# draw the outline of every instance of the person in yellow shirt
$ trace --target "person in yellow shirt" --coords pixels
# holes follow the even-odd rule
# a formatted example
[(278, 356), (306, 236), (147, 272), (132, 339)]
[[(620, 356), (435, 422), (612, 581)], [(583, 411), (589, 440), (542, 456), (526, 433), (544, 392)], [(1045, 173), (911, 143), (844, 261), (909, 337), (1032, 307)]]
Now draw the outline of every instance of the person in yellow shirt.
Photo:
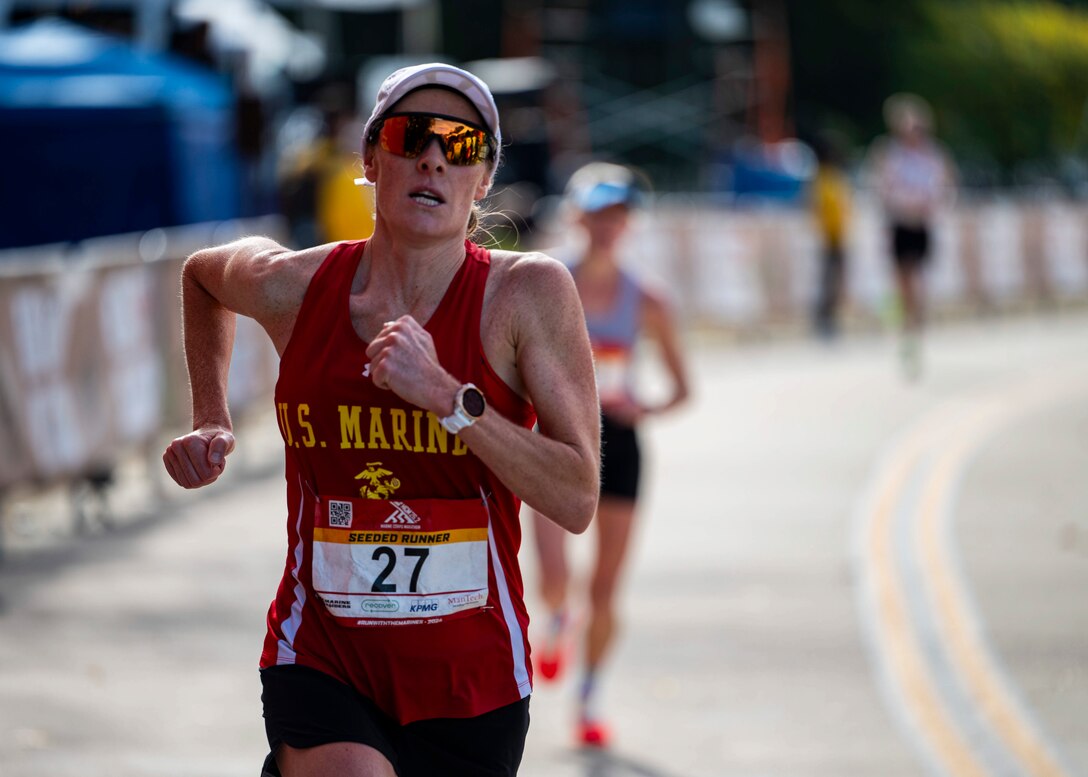
[(851, 211), (851, 187), (843, 167), (841, 149), (831, 137), (823, 136), (813, 143), (819, 167), (811, 183), (811, 205), (820, 233), (823, 245), (819, 286), (814, 313), (814, 322), (817, 334), (830, 339), (838, 334), (840, 311), (844, 294), (845, 262), (845, 247)]
[(320, 167), (316, 197), (316, 221), (321, 241), (328, 242), (369, 238), (374, 228), (374, 213), (373, 188), (356, 183), (362, 176), (361, 162), (357, 153), (347, 151), (334, 142), (326, 151)]
[(331, 89), (323, 92), (319, 103), (322, 115), (321, 132), (311, 143), (286, 162), (280, 187), (281, 207), (291, 226), (292, 242), (297, 246), (369, 238), (374, 229), (374, 193), (371, 187), (358, 185), (362, 180), (362, 161), (357, 139), (360, 133), (360, 124), (339, 93)]

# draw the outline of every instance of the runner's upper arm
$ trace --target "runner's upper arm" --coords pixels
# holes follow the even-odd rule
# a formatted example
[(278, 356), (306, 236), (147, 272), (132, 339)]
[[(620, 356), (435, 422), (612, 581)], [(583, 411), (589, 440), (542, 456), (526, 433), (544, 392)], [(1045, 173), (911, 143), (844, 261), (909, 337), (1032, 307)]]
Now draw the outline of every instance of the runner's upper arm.
[(556, 260), (541, 254), (528, 254), (520, 259), (510, 273), (515, 321), (514, 329), (517, 370), (537, 413), (541, 432), (551, 438), (575, 447), (596, 471), (599, 460), (599, 411), (591, 351), (582, 307), (570, 271)]
[(297, 252), (291, 251), (267, 237), (247, 237), (231, 243), (197, 251), (186, 260), (183, 270), (183, 280), (196, 284), (226, 309), (255, 319), (266, 326), (285, 314), (294, 314), (300, 306), (310, 279), (317, 265), (314, 260), (318, 254), (327, 254), (328, 245)]

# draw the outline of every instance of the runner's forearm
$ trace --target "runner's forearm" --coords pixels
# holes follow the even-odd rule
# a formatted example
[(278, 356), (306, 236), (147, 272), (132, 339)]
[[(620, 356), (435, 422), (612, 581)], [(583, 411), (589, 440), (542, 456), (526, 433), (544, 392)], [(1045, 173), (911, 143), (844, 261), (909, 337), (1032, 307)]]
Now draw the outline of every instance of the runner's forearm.
[(599, 492), (599, 460), (593, 450), (555, 440), (512, 423), (490, 407), (474, 425), (462, 431), (460, 435), (471, 450), (509, 488), (528, 505), (543, 514), (568, 531), (579, 534), (587, 528), (596, 510)]
[(194, 276), (191, 263), (187, 261), (182, 278), (183, 340), (191, 393), (192, 420), (194, 429), (215, 425), (230, 430), (232, 426), (227, 399), (228, 376), (235, 333), (236, 316), (213, 298)]

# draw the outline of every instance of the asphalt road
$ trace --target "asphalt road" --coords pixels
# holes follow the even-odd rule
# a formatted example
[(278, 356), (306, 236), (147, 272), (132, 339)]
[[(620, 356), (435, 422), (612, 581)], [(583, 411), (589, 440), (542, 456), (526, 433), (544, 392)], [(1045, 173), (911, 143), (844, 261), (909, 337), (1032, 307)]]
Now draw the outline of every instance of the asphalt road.
[[(647, 485), (623, 600), (624, 630), (603, 686), (617, 741), (609, 754), (580, 751), (571, 745), (576, 672), (557, 685), (538, 684), (522, 775), (622, 777), (905, 777), (909, 775), (1068, 777), (1088, 776), (1088, 336), (1088, 314), (1070, 313), (942, 326), (929, 333), (923, 379), (907, 384), (898, 373), (891, 339), (859, 336), (831, 347), (807, 341), (735, 345), (691, 337), (697, 395), (690, 407), (646, 427)], [(252, 424), (224, 481), (196, 496), (173, 491), (151, 516), (146, 478), (136, 466), (129, 489), (118, 494), (119, 526), (72, 534), (56, 497), (18, 503), (5, 515), (6, 558), (0, 565), (0, 777), (256, 777), (264, 749), (256, 669), (265, 612), (283, 563), (283, 487), (268, 419)], [(532, 608), (534, 568), (530, 538), (522, 554)], [(592, 550), (592, 530), (572, 546), (581, 563)]]

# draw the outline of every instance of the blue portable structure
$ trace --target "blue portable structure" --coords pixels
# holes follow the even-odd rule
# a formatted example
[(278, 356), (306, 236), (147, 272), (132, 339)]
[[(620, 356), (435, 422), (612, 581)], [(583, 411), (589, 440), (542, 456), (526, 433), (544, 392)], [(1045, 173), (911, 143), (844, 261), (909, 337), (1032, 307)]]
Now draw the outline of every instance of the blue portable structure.
[(126, 42), (59, 19), (45, 19), (0, 32), (0, 145), (6, 158), (0, 177), (0, 248), (50, 243), (206, 221), (230, 219), (240, 216), (240, 166), (234, 141), (235, 103), (229, 84), (214, 73), (176, 57), (139, 51)]

